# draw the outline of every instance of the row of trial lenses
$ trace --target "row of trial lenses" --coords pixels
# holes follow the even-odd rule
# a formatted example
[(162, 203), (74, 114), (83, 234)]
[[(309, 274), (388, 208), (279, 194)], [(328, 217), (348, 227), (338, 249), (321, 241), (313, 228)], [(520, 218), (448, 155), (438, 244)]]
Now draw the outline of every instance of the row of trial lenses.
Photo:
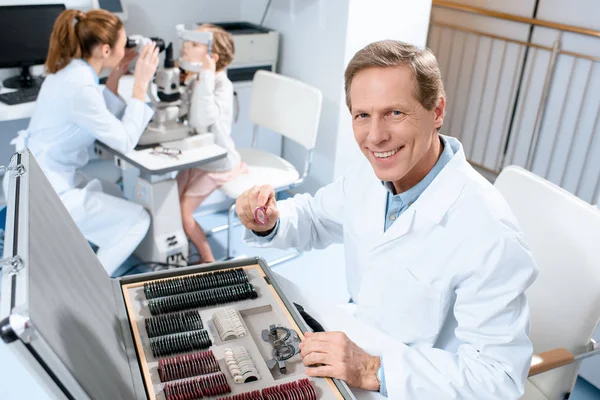
[(150, 344), (153, 356), (156, 358), (175, 354), (207, 349), (212, 346), (212, 342), (206, 330), (202, 330), (200, 331), (191, 332), (167, 336), (165, 336), (150, 340)]
[(211, 272), (195, 275), (173, 278), (144, 283), (144, 291), (146, 299), (150, 299), (169, 296), (191, 292), (241, 284), (248, 283), (248, 277), (245, 271), (241, 268), (231, 270)]
[(158, 371), (160, 379), (163, 382), (182, 379), (219, 372), (220, 368), (217, 360), (212, 351), (210, 350), (196, 353), (177, 356), (158, 360)]
[(246, 332), (238, 312), (234, 309), (230, 308), (225, 308), (214, 313), (212, 319), (222, 341), (238, 338), (244, 336)]
[(299, 400), (317, 400), (317, 396), (315, 388), (311, 384), (309, 380), (307, 378), (292, 382), (268, 388), (262, 389), (262, 394), (265, 400), (284, 400), (288, 399)]
[(224, 351), (225, 360), (235, 382), (239, 384), (251, 382), (259, 380), (260, 376), (253, 360), (245, 347), (240, 346), (233, 349), (226, 348)]
[(280, 392), (274, 393), (264, 396), (264, 400), (317, 400), (316, 392), (312, 385), (308, 387), (301, 387)]
[(225, 375), (220, 373), (204, 377), (200, 377), (182, 381), (165, 383), (163, 388), (166, 400), (188, 400), (200, 399), (204, 397), (215, 396), (231, 393), (231, 388), (227, 382)]
[(149, 338), (198, 330), (203, 329), (203, 323), (200, 314), (197, 310), (162, 315), (145, 319), (145, 327)]
[(259, 390), (253, 390), (255, 391), (247, 392), (231, 396), (220, 398), (216, 400), (264, 400), (264, 398)]
[(148, 306), (150, 313), (154, 316), (162, 314), (187, 310), (202, 307), (206, 307), (251, 299), (256, 299), (258, 295), (253, 285), (249, 283), (213, 289), (154, 299), (148, 301)]
[(217, 400), (298, 400), (317, 400), (317, 394), (315, 389), (312, 385), (309, 380), (305, 378), (305, 379), (263, 389), (262, 392), (257, 390), (227, 397), (218, 398)]

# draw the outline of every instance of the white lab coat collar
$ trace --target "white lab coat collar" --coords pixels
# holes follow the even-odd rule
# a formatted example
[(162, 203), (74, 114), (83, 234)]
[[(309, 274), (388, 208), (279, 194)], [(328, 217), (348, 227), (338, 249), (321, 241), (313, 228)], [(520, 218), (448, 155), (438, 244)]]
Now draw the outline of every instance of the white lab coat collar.
[(69, 64), (66, 68), (82, 70), (84, 74), (77, 77), (80, 79), (84, 78), (86, 83), (92, 83), (96, 85), (100, 84), (98, 76), (91, 66), (84, 60), (79, 58), (73, 58)]
[(453, 138), (447, 137), (448, 141), (455, 152), (455, 154), (452, 158), (414, 204), (419, 215), (423, 215), (429, 219), (433, 223), (440, 224), (444, 217), (459, 197), (466, 183), (467, 179), (469, 166), (466, 160), (463, 148), (459, 141)]

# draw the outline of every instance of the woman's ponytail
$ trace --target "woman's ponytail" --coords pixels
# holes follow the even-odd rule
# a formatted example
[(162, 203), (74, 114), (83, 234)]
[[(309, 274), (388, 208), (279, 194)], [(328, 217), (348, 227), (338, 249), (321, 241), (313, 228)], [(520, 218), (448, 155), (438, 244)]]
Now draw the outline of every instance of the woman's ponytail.
[(75, 58), (90, 57), (94, 46), (105, 43), (113, 47), (123, 26), (122, 22), (113, 14), (104, 10), (92, 10), (87, 13), (77, 10), (65, 10), (59, 16), (55, 22), (50, 39), (49, 50), (45, 66), (48, 73), (53, 74), (65, 67)]
[(55, 73), (66, 66), (72, 59), (81, 57), (81, 51), (80, 42), (77, 36), (77, 31), (76, 26), (80, 21), (84, 20), (86, 15), (82, 11), (76, 10), (66, 10), (60, 14), (55, 22), (50, 39), (48, 55), (46, 61), (46, 69), (48, 73)]

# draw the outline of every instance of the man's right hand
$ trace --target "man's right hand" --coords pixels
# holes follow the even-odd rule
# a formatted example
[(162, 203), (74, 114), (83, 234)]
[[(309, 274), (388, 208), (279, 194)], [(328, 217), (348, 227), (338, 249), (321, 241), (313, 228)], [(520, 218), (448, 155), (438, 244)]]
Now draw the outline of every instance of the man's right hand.
[[(266, 232), (272, 230), (275, 226), (279, 217), (279, 211), (276, 206), (275, 193), (273, 187), (266, 185), (261, 186), (255, 186), (239, 196), (236, 202), (236, 211), (240, 220), (245, 227), (256, 232)], [(255, 209), (258, 207), (265, 207), (266, 211), (266, 223), (262, 226), (255, 218)]]

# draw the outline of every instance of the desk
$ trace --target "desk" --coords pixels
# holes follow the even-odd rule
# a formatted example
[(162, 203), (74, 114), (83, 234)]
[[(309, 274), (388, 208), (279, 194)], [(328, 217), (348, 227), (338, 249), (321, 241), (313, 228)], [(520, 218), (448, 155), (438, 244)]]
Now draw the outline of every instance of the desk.
[[(22, 119), (30, 118), (32, 115), (35, 108), (35, 102), (31, 102), (15, 105), (8, 105), (4, 103), (0, 102), (0, 122), (4, 121), (8, 121)], [(0, 90), (0, 94), (15, 91), (2, 87)]]
[(112, 148), (101, 142), (97, 141), (95, 145), (98, 154), (102, 156), (104, 152), (111, 154), (117, 158), (126, 162), (140, 169), (141, 176), (148, 177), (158, 175), (163, 175), (172, 172), (201, 166), (214, 161), (224, 158), (227, 154), (225, 149), (215, 144), (210, 144), (194, 149), (183, 151), (181, 155), (175, 158), (164, 155), (158, 155), (152, 154), (152, 149), (137, 150), (124, 154)]
[[(33, 114), (36, 102), (31, 102), (15, 105), (10, 105), (0, 102), (0, 122), (7, 121), (30, 118)], [(126, 101), (131, 98), (131, 92), (132, 94), (134, 80), (133, 75), (124, 75), (119, 82), (119, 95)], [(15, 90), (3, 88), (0, 88), (0, 94), (15, 91)], [(156, 96), (156, 83), (151, 83), (151, 89)], [(145, 101), (150, 102), (148, 94)]]
[(176, 158), (165, 155), (152, 154), (150, 149), (134, 151), (124, 154), (102, 143), (97, 141), (95, 145), (95, 152), (102, 157), (114, 157), (118, 166), (125, 170), (131, 165), (137, 167), (141, 172), (135, 184), (134, 196), (131, 200), (145, 207), (151, 215), (151, 224), (147, 234), (134, 253), (143, 261), (154, 261), (187, 266), (188, 241), (182, 227), (177, 183), (174, 177), (176, 171), (197, 167), (225, 157), (228, 153), (225, 149), (215, 144), (207, 144), (197, 148), (182, 151), (181, 155)]

